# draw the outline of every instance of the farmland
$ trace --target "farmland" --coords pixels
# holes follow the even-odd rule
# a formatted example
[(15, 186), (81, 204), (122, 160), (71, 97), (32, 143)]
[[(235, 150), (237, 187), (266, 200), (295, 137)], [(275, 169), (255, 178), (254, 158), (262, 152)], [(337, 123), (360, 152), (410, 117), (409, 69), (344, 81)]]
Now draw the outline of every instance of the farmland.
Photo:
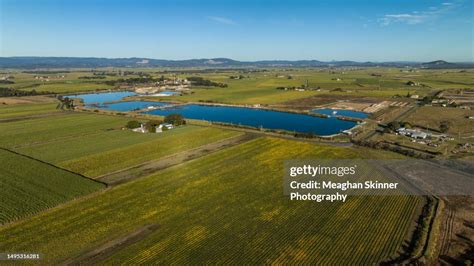
[(87, 75), (87, 71), (85, 74), (81, 69), (74, 72), (64, 71), (54, 71), (50, 73), (41, 73), (43, 72), (35, 73), (18, 72), (14, 74), (14, 83), (10, 87), (23, 90), (35, 90), (39, 92), (47, 92), (62, 93), (74, 91), (74, 92), (81, 91), (91, 91), (99, 89), (109, 89), (113, 87), (96, 81), (78, 79), (82, 76)]
[(113, 129), (120, 129), (126, 123), (127, 119), (121, 117), (117, 117), (72, 113), (67, 115), (24, 120), (0, 124), (1, 132), (0, 146), (7, 147), (11, 147), (22, 146), (34, 143), (43, 143), (52, 141), (58, 139), (67, 139), (72, 140), (77, 137)]
[(195, 148), (201, 145), (236, 136), (241, 133), (237, 132), (205, 127), (187, 126), (160, 134), (140, 134), (120, 129), (129, 120), (125, 118), (90, 114), (70, 114), (65, 116), (26, 120), (0, 124), (1, 138), (0, 144), (19, 152), (85, 175), (92, 177), (138, 164), (189, 149)]
[(19, 119), (20, 118), (30, 116), (46, 115), (56, 113), (60, 110), (56, 109), (58, 102), (55, 98), (51, 97), (43, 96), (24, 96), (22, 97), (0, 97), (0, 120), (15, 118)]
[(65, 168), (89, 176), (93, 177), (148, 161), (161, 158), (167, 155), (194, 148), (207, 143), (213, 142), (238, 135), (236, 132), (210, 128), (203, 128), (189, 126), (164, 133), (160, 136), (154, 139), (141, 143), (135, 143), (127, 146), (122, 142), (120, 146), (115, 144), (115, 148), (92, 154), (61, 162), (58, 164)]
[[(430, 93), (434, 90), (448, 88), (474, 88), (474, 82), (472, 78), (472, 71), (465, 71), (451, 70), (447, 71), (427, 70), (406, 71), (398, 68), (352, 68), (330, 69), (323, 68), (305, 69), (270, 69), (262, 71), (255, 71), (217, 70), (203, 73), (196, 69), (196, 73), (178, 70), (171, 72), (160, 69), (144, 69), (136, 70), (156, 78), (163, 76), (167, 78), (184, 78), (192, 76), (197, 76), (217, 82), (228, 84), (227, 88), (209, 87), (195, 87), (191, 94), (166, 98), (181, 101), (209, 101), (239, 104), (276, 104), (312, 96), (347, 96), (355, 98), (366, 97), (375, 97), (381, 99), (385, 99), (395, 96), (404, 96), (408, 94), (424, 96)], [(135, 73), (124, 77), (117, 75), (121, 69), (100, 69), (92, 71), (83, 69), (61, 72), (53, 74), (37, 74), (28, 72), (14, 71), (10, 73), (14, 78), (15, 83), (9, 86), (16, 89), (27, 90), (46, 91), (56, 93), (67, 93), (111, 89), (116, 88), (105, 83), (105, 81), (112, 81), (120, 78), (131, 78), (138, 77)], [(276, 87), (297, 87), (304, 84), (320, 90), (311, 91), (277, 90)], [(95, 72), (108, 74), (102, 79), (94, 80), (80, 79), (85, 76), (93, 76)], [(230, 76), (243, 75), (242, 79), (231, 79)], [(414, 86), (406, 85), (409, 80), (420, 85)], [(46, 78), (37, 79), (38, 76)]]
[[(12, 71), (15, 89), (53, 92), (52, 95), (0, 98), (0, 159), (9, 163), (1, 165), (0, 182), (12, 193), (4, 203), (0, 223), (10, 223), (0, 227), (0, 251), (34, 251), (45, 255), (42, 262), (49, 265), (64, 262), (103, 263), (108, 265), (141, 263), (180, 264), (294, 264), (374, 264), (412, 254), (406, 244), (415, 239), (418, 225), (428, 234), (427, 224), (418, 220), (427, 201), (425, 197), (409, 196), (349, 196), (348, 202), (309, 202), (291, 201), (282, 194), (282, 174), (284, 162), (289, 159), (368, 158), (387, 159), (407, 157), (383, 150), (381, 145), (354, 145), (349, 135), (324, 138), (234, 126), (226, 126), (188, 119), (186, 124), (160, 133), (137, 133), (123, 127), (131, 120), (142, 122), (163, 118), (132, 112), (83, 109), (58, 110), (54, 93), (77, 93), (106, 89), (133, 89), (135, 85), (125, 87), (108, 85), (103, 82), (118, 79), (120, 69), (109, 68), (92, 70), (78, 69), (52, 74)], [(147, 69), (136, 70), (156, 78), (163, 76), (171, 79), (195, 76), (228, 85), (212, 87), (192, 86), (179, 96), (156, 97), (146, 96), (139, 98), (155, 101), (224, 103), (246, 107), (260, 106), (281, 111), (306, 112), (319, 107), (362, 110), (383, 105), (371, 113), (368, 119), (355, 130), (361, 140), (384, 143), (445, 155), (472, 156), (472, 153), (457, 151), (472, 140), (471, 121), (466, 118), (473, 111), (452, 107), (430, 106), (422, 101), (424, 96), (435, 97), (440, 90), (473, 87), (472, 71), (383, 68), (270, 68), (253, 70), (217, 69), (212, 71)], [(449, 121), (448, 137), (461, 132), (461, 139), (447, 140), (436, 147), (414, 141), (393, 131), (377, 133), (378, 126), (398, 120), (437, 131), (442, 121)], [(82, 79), (100, 72), (101, 79)], [(304, 84), (312, 89), (295, 90)], [(131, 74), (124, 78), (139, 76)]]
[(1, 162), (0, 181), (2, 193), (2, 200), (0, 204), (0, 224), (2, 224), (33, 215), (41, 211), (58, 205), (69, 200), (94, 192), (105, 187), (103, 184), (90, 180), (80, 176), (41, 162), (1, 149), (0, 150), (0, 160)]
[[(404, 240), (417, 209), (422, 200), (417, 197), (351, 197), (346, 204), (298, 202), (288, 201), (281, 193), (281, 165), (286, 158), (359, 158), (368, 156), (364, 148), (341, 148), (270, 138), (262, 138), (232, 147), (117, 187), (84, 200), (80, 200), (15, 224), (0, 229), (0, 249), (27, 250), (33, 249), (44, 254), (44, 263), (57, 263), (91, 250), (109, 241), (124, 236), (148, 224), (156, 224), (159, 228), (139, 242), (119, 250), (112, 257), (104, 258), (108, 264), (123, 263), (180, 263), (231, 263), (235, 262), (254, 263), (322, 262), (331, 264), (351, 261), (366, 264), (376, 263), (395, 255)], [(384, 157), (392, 155), (381, 152)]]
[(472, 135), (474, 132), (474, 119), (468, 119), (469, 116), (474, 116), (474, 111), (457, 108), (448, 108), (428, 106), (425, 106), (418, 109), (405, 120), (410, 123), (414, 125), (418, 125), (437, 130), (440, 130), (440, 126), (442, 122), (447, 121), (449, 125), (447, 132), (451, 134)]
[(118, 1), (0, 0), (0, 265), (74, 266), (79, 265), (323, 265), (383, 265), (472, 265), (474, 261), (474, 55), (473, 44), (474, 0), (430, 1), (310, 1), (306, 0), (244, 1), (183, 0), (177, 1)]
[[(263, 72), (241, 74), (246, 77), (237, 81), (228, 78), (236, 72), (200, 74), (204, 78), (228, 84), (228, 88), (210, 88), (196, 89), (193, 94), (178, 96), (171, 98), (182, 101), (211, 101), (242, 104), (273, 104), (285, 102), (289, 100), (300, 99), (312, 96), (347, 96), (355, 98), (364, 97), (376, 97), (380, 99), (386, 99), (397, 95), (404, 96), (409, 93), (423, 96), (430, 93), (435, 88), (450, 88), (454, 83), (446, 80), (455, 80), (461, 83), (460, 87), (474, 87), (474, 82), (468, 73), (453, 71), (440, 75), (438, 71), (423, 70), (407, 73), (395, 68), (391, 69), (372, 69), (339, 69), (335, 70), (325, 69), (273, 69)], [(309, 87), (320, 88), (319, 91), (288, 91), (274, 90), (278, 87), (285, 87), (300, 86), (307, 82)], [(406, 84), (409, 80), (424, 84), (424, 86), (410, 86)], [(190, 75), (180, 75), (185, 77)]]

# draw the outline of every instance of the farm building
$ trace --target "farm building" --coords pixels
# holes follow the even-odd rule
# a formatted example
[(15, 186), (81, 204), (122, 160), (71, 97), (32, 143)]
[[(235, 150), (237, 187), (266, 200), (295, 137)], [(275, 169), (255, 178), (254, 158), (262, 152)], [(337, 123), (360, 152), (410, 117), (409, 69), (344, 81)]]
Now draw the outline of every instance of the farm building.
[(426, 133), (419, 130), (410, 129), (404, 128), (402, 127), (397, 130), (397, 133), (401, 135), (410, 137), (416, 139), (426, 139), (429, 135)]
[(156, 133), (160, 133), (163, 132), (163, 128), (166, 128), (168, 130), (172, 129), (175, 127), (171, 124), (167, 123), (164, 123), (160, 124), (160, 125), (156, 127)]
[(145, 128), (144, 124), (140, 124), (140, 126), (141, 127), (132, 129), (132, 131), (141, 133), (145, 133), (147, 132)]
[(416, 132), (412, 134), (411, 137), (415, 139), (426, 139), (428, 135), (426, 133), (422, 132)]

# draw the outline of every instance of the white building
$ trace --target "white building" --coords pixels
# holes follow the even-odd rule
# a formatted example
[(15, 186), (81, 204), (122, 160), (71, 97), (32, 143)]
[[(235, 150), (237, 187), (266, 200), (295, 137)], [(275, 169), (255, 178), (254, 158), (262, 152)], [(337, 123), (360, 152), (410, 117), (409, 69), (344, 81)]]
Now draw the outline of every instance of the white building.
[(139, 128), (132, 129), (132, 131), (141, 133), (145, 133), (147, 132), (144, 126), (144, 124), (141, 124)]
[(411, 137), (415, 139), (426, 139), (429, 135), (426, 133), (419, 130), (410, 129), (404, 128), (402, 127), (397, 130), (397, 133), (401, 135)]
[(163, 128), (166, 128), (168, 130), (172, 129), (175, 127), (171, 124), (167, 123), (164, 123), (160, 124), (160, 125), (156, 127), (156, 133), (160, 133), (163, 132)]

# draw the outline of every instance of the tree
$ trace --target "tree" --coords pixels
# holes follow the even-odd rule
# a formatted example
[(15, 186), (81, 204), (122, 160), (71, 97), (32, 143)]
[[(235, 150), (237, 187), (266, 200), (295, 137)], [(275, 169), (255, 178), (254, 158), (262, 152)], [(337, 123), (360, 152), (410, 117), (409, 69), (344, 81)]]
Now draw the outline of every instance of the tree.
[(424, 98), (423, 96), (422, 102), (423, 104), (427, 104), (432, 103), (430, 102), (434, 99), (433, 98), (429, 96), (425, 96)]
[(167, 116), (166, 116), (164, 120), (164, 122), (171, 124), (175, 126), (184, 125), (186, 123), (182, 115), (180, 114), (171, 114)]
[(450, 122), (448, 121), (443, 121), (441, 122), (440, 123), (440, 127), (439, 127), (441, 132), (444, 133), (445, 133), (449, 130), (450, 124)]
[(126, 125), (126, 128), (131, 129), (137, 128), (140, 127), (140, 123), (138, 121), (134, 120), (130, 121), (128, 121)]
[(390, 122), (388, 125), (388, 126), (391, 130), (395, 131), (401, 127), (400, 124), (400, 122), (396, 121), (392, 121), (394, 122)]
[(70, 109), (74, 108), (74, 100), (67, 97), (60, 97), (56, 98), (61, 102), (57, 105), (57, 107), (55, 108), (63, 110), (64, 109)]
[(147, 131), (151, 133), (156, 133), (156, 127), (160, 125), (161, 123), (161, 121), (150, 121), (146, 122), (144, 126)]
[(146, 122), (144, 125), (146, 131), (150, 133), (156, 133), (156, 126), (154, 125), (149, 121), (150, 122)]
[(403, 122), (403, 127), (408, 128), (412, 128), (412, 125), (408, 122)]

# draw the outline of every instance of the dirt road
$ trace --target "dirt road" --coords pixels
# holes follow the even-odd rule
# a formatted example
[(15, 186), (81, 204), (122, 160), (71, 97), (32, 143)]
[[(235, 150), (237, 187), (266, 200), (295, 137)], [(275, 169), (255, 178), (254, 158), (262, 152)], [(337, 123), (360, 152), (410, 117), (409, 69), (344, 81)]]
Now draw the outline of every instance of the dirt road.
[(160, 227), (157, 225), (153, 224), (142, 227), (131, 233), (130, 233), (123, 237), (116, 239), (114, 239), (90, 251), (86, 252), (82, 254), (77, 257), (69, 259), (59, 264), (61, 265), (92, 265), (96, 263), (109, 257), (119, 250), (127, 246), (137, 242), (143, 239), (151, 233)]
[(165, 158), (149, 162), (104, 175), (96, 179), (97, 180), (105, 183), (109, 186), (113, 186), (121, 184), (140, 177), (148, 175), (159, 170), (191, 160), (211, 153), (232, 146), (257, 138), (259, 135), (248, 133), (220, 141), (208, 144), (189, 150), (185, 151), (165, 157)]

